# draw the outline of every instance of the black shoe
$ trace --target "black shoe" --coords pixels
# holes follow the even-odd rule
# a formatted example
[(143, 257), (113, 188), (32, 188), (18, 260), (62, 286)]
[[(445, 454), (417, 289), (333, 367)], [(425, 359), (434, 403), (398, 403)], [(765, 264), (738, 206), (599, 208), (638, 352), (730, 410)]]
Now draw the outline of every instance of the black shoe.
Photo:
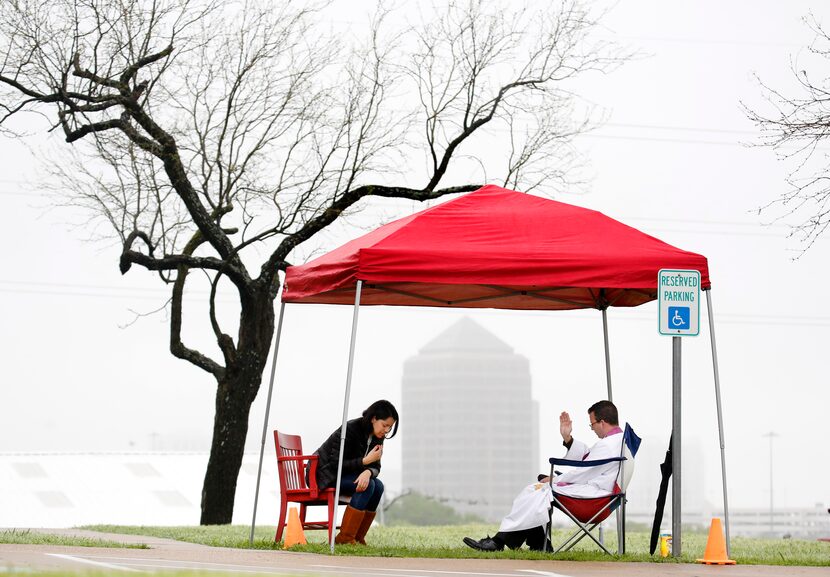
[(469, 537), (464, 537), (463, 542), (468, 546), (476, 550), (490, 552), (499, 551), (503, 551), (503, 546), (488, 536), (480, 540), (475, 540)]

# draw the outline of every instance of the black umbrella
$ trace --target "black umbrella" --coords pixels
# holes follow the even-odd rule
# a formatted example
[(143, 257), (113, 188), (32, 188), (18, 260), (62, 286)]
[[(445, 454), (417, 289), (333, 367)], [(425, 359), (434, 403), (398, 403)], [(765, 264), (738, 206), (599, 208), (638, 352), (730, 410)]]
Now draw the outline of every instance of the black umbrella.
[(664, 462), (660, 466), (662, 476), (658, 495), (656, 503), (656, 508), (654, 520), (652, 528), (650, 543), (650, 554), (654, 554), (658, 543), (660, 528), (663, 516), (667, 494), (669, 481), (672, 474), (672, 440), (670, 436), (670, 441)]

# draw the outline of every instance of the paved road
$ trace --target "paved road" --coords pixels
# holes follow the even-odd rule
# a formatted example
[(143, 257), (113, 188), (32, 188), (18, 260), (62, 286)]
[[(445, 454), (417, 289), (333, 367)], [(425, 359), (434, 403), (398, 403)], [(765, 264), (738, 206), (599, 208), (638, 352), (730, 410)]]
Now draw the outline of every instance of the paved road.
[(830, 567), (776, 567), (743, 565), (724, 567), (682, 564), (634, 563), (595, 563), (548, 560), (532, 561), (501, 559), (428, 559), (357, 557), (340, 557), (303, 553), (216, 548), (148, 537), (116, 535), (72, 531), (76, 534), (122, 541), (147, 543), (151, 549), (117, 549), (23, 545), (0, 545), (0, 573), (55, 571), (100, 571), (130, 573), (144, 573), (165, 570), (191, 570), (240, 574), (332, 577), (337, 576), (392, 577), (653, 577), (661, 576), (698, 577), (720, 576), (739, 577), (791, 576), (796, 577), (830, 577)]

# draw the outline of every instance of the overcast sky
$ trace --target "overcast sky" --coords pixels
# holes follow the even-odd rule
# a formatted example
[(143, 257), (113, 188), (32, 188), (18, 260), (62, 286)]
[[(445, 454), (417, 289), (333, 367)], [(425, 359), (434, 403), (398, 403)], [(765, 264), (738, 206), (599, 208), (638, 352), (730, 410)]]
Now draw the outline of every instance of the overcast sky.
[[(584, 97), (606, 110), (608, 124), (576, 141), (594, 177), (586, 194), (562, 194), (556, 199), (595, 209), (680, 247), (709, 257), (726, 427), (730, 504), (738, 507), (765, 506), (769, 499), (769, 441), (763, 434), (776, 431), (775, 502), (792, 507), (828, 503), (826, 459), (815, 459), (814, 443), (826, 433), (822, 409), (830, 404), (826, 373), (828, 314), (820, 299), (829, 276), (830, 238), (822, 239), (803, 255), (783, 224), (764, 226), (777, 214), (753, 211), (782, 193), (788, 166), (767, 150), (745, 146), (758, 138), (739, 105), (762, 103), (754, 72), (774, 86), (793, 88), (789, 63), (813, 38), (800, 19), (812, 9), (820, 20), (830, 15), (824, 2), (742, 0), (727, 3), (709, 0), (679, 5), (654, 0), (622, 1), (606, 18), (607, 33), (644, 54), (616, 72), (579, 84)], [(118, 272), (118, 246), (85, 241), (85, 231), (68, 225), (76, 216), (60, 209), (44, 210), (45, 200), (22, 184), (37, 177), (38, 167), (21, 143), (0, 139), (3, 268), (0, 277), (0, 344), (3, 383), (0, 399), (0, 451), (86, 451), (207, 447), (211, 435), (214, 379), (168, 354), (168, 323), (164, 313), (134, 321), (135, 315), (159, 308), (168, 297), (155, 276), (135, 268), (123, 278)], [(368, 308), (361, 310), (350, 416), (380, 396), (399, 402), (403, 360), (466, 313), (531, 360), (534, 397), (541, 402), (541, 459), (561, 452), (556, 418), (562, 409), (580, 415), (590, 403), (605, 396), (601, 317), (597, 311), (558, 313), (389, 308)], [(339, 423), (352, 312), (348, 307), (297, 305), (287, 307), (271, 423), (302, 434), (312, 449)], [(655, 303), (634, 309), (609, 311), (611, 356), (615, 395), (622, 417), (655, 443), (665, 444), (671, 428), (671, 338), (659, 336)], [(711, 502), (720, 503), (719, 457), (709, 335), (703, 313), (701, 336), (683, 340), (684, 441), (700, 445), (705, 455), (704, 472), (688, 471), (687, 482), (703, 482)], [(258, 447), (264, 404), (262, 393), (252, 412), (249, 446)], [(391, 476), (400, 468), (399, 443), (392, 441), (383, 458)], [(195, 291), (189, 302), (194, 316), (202, 295)], [(393, 214), (393, 208), (377, 202), (375, 214)], [(815, 78), (827, 76), (826, 63), (812, 72)], [(185, 334), (196, 343), (209, 335)], [(400, 436), (407, 434), (404, 413)]]

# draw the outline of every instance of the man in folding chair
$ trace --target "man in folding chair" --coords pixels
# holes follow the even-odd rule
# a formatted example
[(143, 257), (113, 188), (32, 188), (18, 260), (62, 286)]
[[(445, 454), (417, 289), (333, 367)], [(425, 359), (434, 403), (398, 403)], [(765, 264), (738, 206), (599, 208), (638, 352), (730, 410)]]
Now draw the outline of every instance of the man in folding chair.
[[(478, 540), (466, 536), (463, 540), (469, 547), (483, 551), (501, 551), (506, 546), (514, 550), (526, 543), (531, 550), (551, 550), (550, 543), (546, 542), (545, 527), (549, 520), (549, 512), (551, 505), (551, 485), (558, 495), (583, 498), (603, 497), (612, 494), (619, 470), (619, 461), (613, 461), (606, 464), (571, 470), (555, 476), (551, 484), (548, 476), (540, 475), (539, 482), (528, 486), (514, 500), (511, 512), (502, 520), (498, 534)], [(560, 433), (567, 451), (565, 459), (576, 461), (592, 461), (618, 457), (622, 454), (623, 432), (619, 425), (617, 407), (611, 402), (603, 399), (588, 408), (589, 426), (599, 439), (591, 448), (572, 436), (573, 424), (567, 411), (560, 414)]]

